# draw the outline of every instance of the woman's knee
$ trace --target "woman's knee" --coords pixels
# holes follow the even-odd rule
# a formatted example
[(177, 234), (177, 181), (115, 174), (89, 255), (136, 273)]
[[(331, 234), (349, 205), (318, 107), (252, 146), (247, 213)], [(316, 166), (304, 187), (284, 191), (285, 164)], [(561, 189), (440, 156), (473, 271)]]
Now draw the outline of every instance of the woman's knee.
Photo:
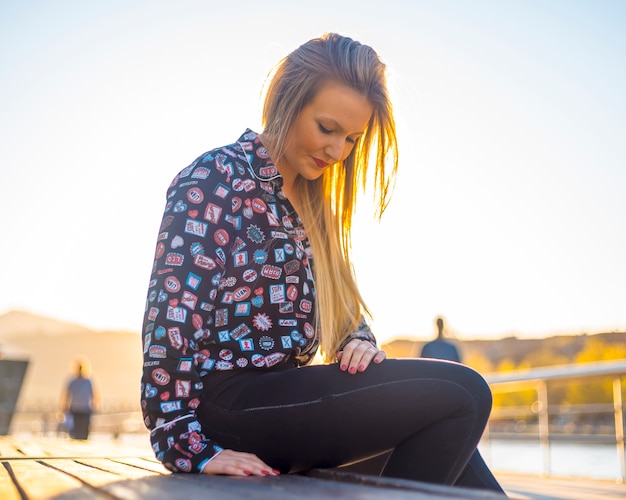
[(492, 393), (489, 385), (483, 376), (475, 370), (465, 365), (458, 365), (463, 367), (464, 373), (463, 378), (466, 389), (471, 393), (476, 402), (478, 407), (488, 412), (491, 412), (492, 402)]
[(484, 409), (489, 412), (492, 404), (492, 395), (491, 390), (487, 382), (481, 374), (472, 368), (459, 363), (437, 360), (427, 360), (428, 365), (427, 370), (431, 375), (451, 382), (462, 387), (471, 397), (479, 408)]

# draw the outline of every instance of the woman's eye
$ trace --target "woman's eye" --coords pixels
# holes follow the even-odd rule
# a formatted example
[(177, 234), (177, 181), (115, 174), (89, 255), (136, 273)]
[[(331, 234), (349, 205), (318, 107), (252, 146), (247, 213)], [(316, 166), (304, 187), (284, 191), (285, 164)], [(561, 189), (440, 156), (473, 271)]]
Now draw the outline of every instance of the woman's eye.
[(327, 135), (332, 133), (332, 131), (326, 128), (321, 124), (318, 124), (319, 129), (322, 133), (327, 134)]

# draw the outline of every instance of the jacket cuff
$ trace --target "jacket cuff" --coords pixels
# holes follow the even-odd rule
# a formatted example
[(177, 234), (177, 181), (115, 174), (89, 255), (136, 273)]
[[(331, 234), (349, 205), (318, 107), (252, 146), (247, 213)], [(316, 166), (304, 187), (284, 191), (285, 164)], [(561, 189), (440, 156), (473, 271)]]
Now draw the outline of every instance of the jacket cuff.
[(367, 341), (371, 343), (375, 347), (377, 347), (377, 343), (376, 339), (374, 335), (371, 331), (368, 325), (364, 321), (360, 324), (358, 329), (352, 332), (343, 340), (338, 349), (340, 353), (351, 340), (356, 339)]
[(169, 470), (173, 472), (200, 472), (212, 458), (223, 449), (207, 438), (201, 433), (199, 421), (191, 418), (184, 418), (154, 429), (150, 435), (152, 446), (157, 459)]

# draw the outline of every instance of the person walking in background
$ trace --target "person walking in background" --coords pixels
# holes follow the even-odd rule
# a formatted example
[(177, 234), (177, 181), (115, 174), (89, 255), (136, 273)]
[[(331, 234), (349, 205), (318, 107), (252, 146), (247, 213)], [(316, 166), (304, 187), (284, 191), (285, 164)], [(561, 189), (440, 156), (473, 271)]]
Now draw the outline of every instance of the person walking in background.
[(68, 383), (62, 397), (61, 408), (65, 413), (68, 430), (71, 438), (82, 440), (87, 440), (90, 432), (90, 425), (91, 417), (96, 406), (96, 397), (93, 385), (88, 375), (88, 366), (85, 360), (77, 360), (75, 363), (75, 375)]
[(437, 329), (438, 331), (436, 339), (425, 344), (422, 349), (420, 356), (424, 358), (431, 358), (447, 360), (458, 362), (461, 362), (461, 358), (458, 349), (450, 342), (445, 340), (443, 331), (444, 329), (444, 322), (443, 318), (439, 317), (436, 320)]

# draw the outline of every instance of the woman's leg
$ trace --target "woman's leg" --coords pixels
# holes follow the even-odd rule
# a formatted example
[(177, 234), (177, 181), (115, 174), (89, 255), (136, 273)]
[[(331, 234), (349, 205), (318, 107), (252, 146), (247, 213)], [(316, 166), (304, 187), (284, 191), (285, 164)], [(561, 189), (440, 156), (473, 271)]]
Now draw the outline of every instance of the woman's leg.
[(89, 434), (90, 418), (90, 414), (82, 412), (72, 412), (73, 418), (73, 427), (70, 433), (70, 436), (75, 439), (85, 440), (88, 439)]
[[(493, 475), (484, 461), (478, 450), (475, 450), (468, 463), (455, 483), (456, 486), (484, 489), (505, 493), (495, 477)], [(360, 474), (381, 475), (389, 457), (392, 452), (387, 452), (372, 458), (342, 467), (341, 470)]]
[(484, 461), (478, 450), (476, 450), (470, 459), (468, 463), (457, 480), (455, 484), (459, 486), (487, 489), (491, 490), (504, 492), (496, 479), (493, 475)]
[(226, 448), (255, 453), (270, 465), (283, 471), (298, 471), (316, 467), (333, 467), (367, 458), (388, 450), (393, 451), (383, 471), (383, 475), (447, 484), (456, 482), (476, 448), (491, 409), (491, 395), (487, 385), (480, 375), (463, 365), (434, 360), (387, 360), (379, 365), (370, 365), (365, 372), (352, 375), (340, 371), (337, 365), (303, 367), (264, 372), (230, 373), (221, 383), (209, 382), (204, 392), (204, 399), (197, 411), (207, 435)]

